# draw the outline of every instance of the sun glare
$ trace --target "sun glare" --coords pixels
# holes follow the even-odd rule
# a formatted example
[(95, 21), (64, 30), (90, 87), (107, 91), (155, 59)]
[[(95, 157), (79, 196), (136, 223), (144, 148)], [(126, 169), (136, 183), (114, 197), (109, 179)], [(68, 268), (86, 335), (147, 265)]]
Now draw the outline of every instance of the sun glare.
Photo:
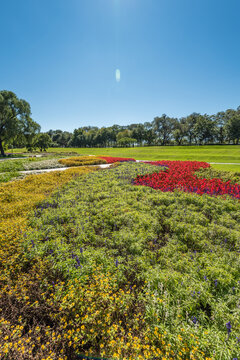
[(119, 69), (116, 69), (115, 75), (116, 79), (116, 82), (120, 82), (121, 78), (121, 74)]

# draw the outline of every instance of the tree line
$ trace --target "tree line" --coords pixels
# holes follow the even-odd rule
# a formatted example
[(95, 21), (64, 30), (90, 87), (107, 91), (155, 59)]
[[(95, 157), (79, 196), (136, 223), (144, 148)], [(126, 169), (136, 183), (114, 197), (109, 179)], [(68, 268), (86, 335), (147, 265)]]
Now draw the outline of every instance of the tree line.
[(186, 117), (176, 118), (170, 117), (165, 114), (159, 117), (155, 117), (152, 122), (133, 124), (126, 126), (114, 125), (110, 127), (101, 127), (101, 128), (90, 126), (80, 127), (71, 133), (66, 131), (58, 130), (50, 130), (46, 133), (50, 136), (53, 147), (102, 147), (129, 146), (158, 145), (162, 146), (167, 145), (195, 145), (218, 144), (239, 144), (240, 134), (240, 106), (236, 110), (230, 109), (213, 115), (193, 113)]
[(55, 147), (107, 147), (146, 146), (155, 145), (159, 146), (172, 145), (195, 145), (218, 144), (239, 144), (240, 134), (240, 106), (236, 109), (229, 109), (213, 115), (193, 113), (185, 117), (178, 118), (170, 117), (165, 114), (159, 117), (155, 117), (152, 122), (138, 123), (125, 126), (115, 125), (108, 127), (104, 127), (86, 126), (75, 129), (73, 133), (60, 130), (50, 130), (44, 134), (40, 132), (41, 126), (31, 118), (31, 109), (28, 102), (18, 98), (12, 91), (2, 90), (0, 93), (0, 149), (1, 155), (5, 154), (4, 149), (10, 146), (19, 148), (26, 147), (30, 151), (34, 150), (38, 148), (42, 151), (50, 146)]

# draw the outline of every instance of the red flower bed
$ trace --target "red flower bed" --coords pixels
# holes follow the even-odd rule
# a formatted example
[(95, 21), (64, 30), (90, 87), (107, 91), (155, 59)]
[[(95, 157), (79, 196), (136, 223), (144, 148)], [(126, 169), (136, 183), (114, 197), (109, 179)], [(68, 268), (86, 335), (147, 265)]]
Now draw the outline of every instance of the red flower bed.
[(112, 163), (119, 162), (123, 162), (136, 161), (135, 159), (131, 158), (124, 158), (118, 157), (102, 156), (97, 156), (100, 158), (107, 161), (107, 163), (111, 164)]
[(200, 179), (194, 176), (194, 172), (201, 168), (205, 168), (210, 167), (209, 163), (193, 161), (157, 161), (155, 162), (146, 162), (151, 164), (161, 166), (166, 165), (168, 169), (159, 173), (148, 174), (141, 176), (137, 176), (133, 183), (136, 185), (148, 186), (165, 192), (169, 191), (171, 192), (177, 189), (187, 192), (193, 192), (200, 195), (204, 194), (213, 195), (222, 195), (226, 194), (238, 199), (240, 199), (240, 184), (231, 185), (230, 181), (224, 182), (220, 179), (215, 178), (213, 179)]

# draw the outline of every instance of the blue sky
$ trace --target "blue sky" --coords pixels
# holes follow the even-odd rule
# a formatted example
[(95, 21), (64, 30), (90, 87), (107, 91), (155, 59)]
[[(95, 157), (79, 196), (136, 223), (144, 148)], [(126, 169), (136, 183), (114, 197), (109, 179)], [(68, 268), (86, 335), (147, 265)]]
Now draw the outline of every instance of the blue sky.
[(239, 45), (240, 31), (239, 20), (240, 4), (238, 0), (22, 0), (2, 0), (0, 14), (1, 41), (0, 52), (0, 88), (13, 91), (31, 104), (32, 116), (41, 126), (43, 131), (51, 129), (59, 129), (71, 131), (75, 128), (89, 125), (102, 127), (117, 124), (126, 125), (139, 122), (152, 121), (154, 117), (166, 112), (169, 116), (180, 117), (195, 111), (210, 114), (240, 105), (240, 49)]

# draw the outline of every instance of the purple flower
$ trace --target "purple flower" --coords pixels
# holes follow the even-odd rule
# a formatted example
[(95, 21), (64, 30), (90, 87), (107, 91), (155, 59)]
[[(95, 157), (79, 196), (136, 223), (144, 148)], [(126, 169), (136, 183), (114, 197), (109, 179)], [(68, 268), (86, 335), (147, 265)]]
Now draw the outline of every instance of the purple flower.
[(197, 323), (197, 319), (196, 316), (195, 316), (191, 318), (193, 323), (196, 324)]
[(83, 248), (81, 246), (80, 251), (81, 255), (83, 252)]
[(118, 260), (118, 259), (116, 259), (115, 264), (117, 268), (119, 263)]
[(215, 286), (217, 286), (218, 282), (217, 278), (215, 281), (214, 279)]
[(228, 334), (228, 336), (231, 332), (232, 324), (231, 326), (230, 320), (227, 324), (226, 322), (226, 326)]
[(76, 258), (78, 268), (80, 265), (80, 261), (77, 255)]

